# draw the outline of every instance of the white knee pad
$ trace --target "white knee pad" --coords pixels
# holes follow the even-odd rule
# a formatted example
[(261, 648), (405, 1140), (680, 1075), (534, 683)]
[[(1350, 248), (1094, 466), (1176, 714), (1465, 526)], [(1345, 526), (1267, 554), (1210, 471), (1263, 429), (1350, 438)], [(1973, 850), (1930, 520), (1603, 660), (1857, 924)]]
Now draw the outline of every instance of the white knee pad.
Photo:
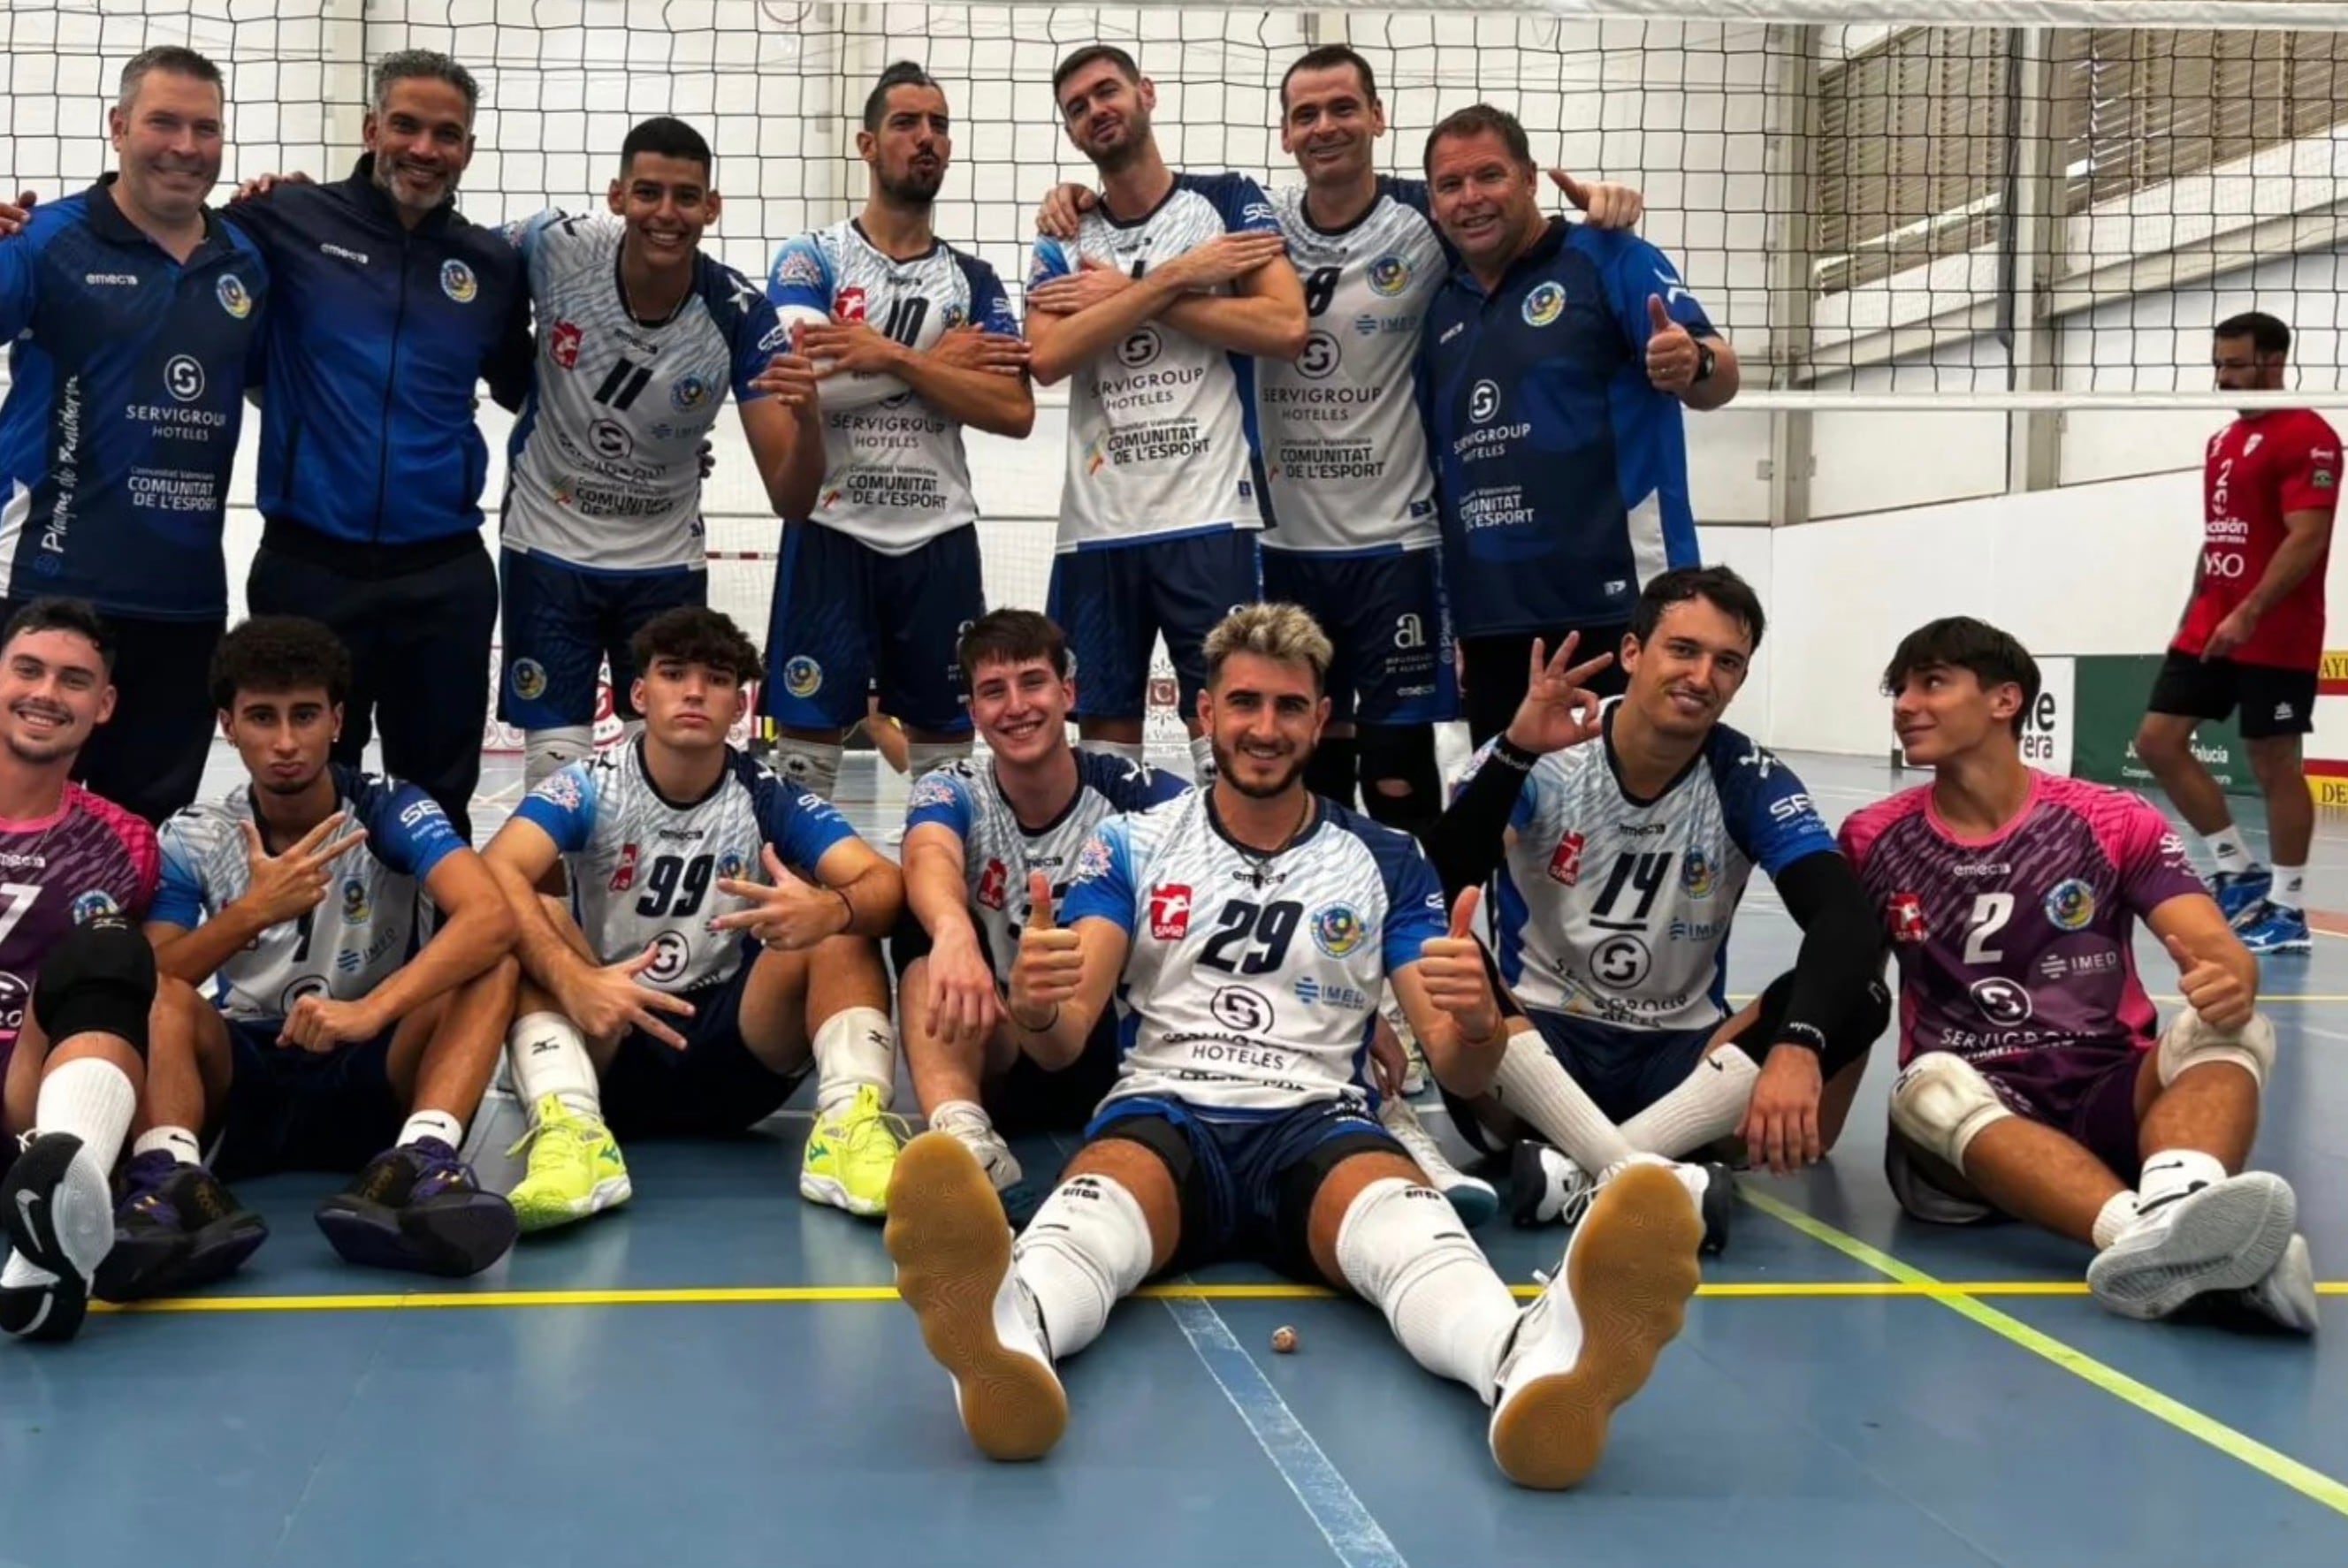
[(813, 742), (785, 734), (778, 737), (772, 766), (783, 778), (829, 803), (836, 791), (844, 748), (841, 743)]
[(582, 725), (528, 731), (525, 736), (525, 768), (523, 784), (526, 792), (535, 788), (568, 764), (592, 757), (595, 751), (592, 726)]
[(1900, 1133), (1962, 1173), (1965, 1149), (1985, 1128), (2012, 1114), (1985, 1076), (1954, 1052), (1936, 1050), (1921, 1055), (1898, 1076), (1891, 1093), (1890, 1113), (1893, 1125)]
[(907, 749), (907, 777), (917, 780), (937, 767), (965, 759), (972, 754), (972, 743), (967, 738), (960, 741), (938, 742), (910, 741)]
[(1145, 1213), (1133, 1194), (1112, 1176), (1084, 1173), (1059, 1184), (1038, 1209), (1014, 1247), (1016, 1268), (1035, 1296), (1055, 1359), (1073, 1355), (1097, 1337), (1116, 1303), (1139, 1286), (1148, 1273), (1154, 1248)]
[(1484, 1255), (1468, 1237), (1449, 1201), (1435, 1189), (1397, 1177), (1385, 1177), (1369, 1183), (1348, 1207), (1340, 1226), (1334, 1253), (1341, 1272), (1359, 1294), (1394, 1317), (1396, 1306), (1418, 1280), (1449, 1265), (1467, 1261), (1488, 1267)]
[(2188, 1007), (2174, 1019), (2158, 1041), (2157, 1069), (2160, 1083), (2166, 1088), (2187, 1070), (2208, 1062), (2232, 1061), (2250, 1074), (2262, 1090), (2276, 1058), (2277, 1047), (2271, 1023), (2263, 1013), (2257, 1013), (2238, 1031), (2220, 1031), (2202, 1023), (2195, 1010)]

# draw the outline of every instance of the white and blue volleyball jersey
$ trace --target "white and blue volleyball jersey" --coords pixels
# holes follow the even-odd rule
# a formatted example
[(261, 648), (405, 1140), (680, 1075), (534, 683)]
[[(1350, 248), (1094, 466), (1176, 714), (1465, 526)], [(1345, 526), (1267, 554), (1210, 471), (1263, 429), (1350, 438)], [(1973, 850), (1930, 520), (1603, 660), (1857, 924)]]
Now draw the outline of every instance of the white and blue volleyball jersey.
[[(341, 1002), (363, 999), (407, 961), (419, 945), (425, 881), (446, 856), (466, 847), (438, 804), (417, 787), (336, 764), (332, 767), (339, 810), (348, 815), (335, 837), (362, 827), (368, 836), (334, 859), (326, 897), (304, 916), (272, 927), (218, 968), (214, 980), (213, 1001), (230, 1017), (243, 1020), (282, 1020), (303, 995), (320, 995)], [(252, 787), (242, 785), (215, 802), (191, 804), (169, 818), (159, 832), (162, 876), (148, 920), (192, 930), (242, 897), (250, 886), (249, 846), (242, 825), (256, 820)]]
[[(1179, 534), (1262, 528), (1263, 511), (1254, 491), (1253, 361), (1151, 320), (1069, 375), (1066, 461), (1056, 544), (1058, 552), (1114, 547)], [(1279, 231), (1277, 215), (1257, 183), (1241, 174), (1179, 174), (1159, 206), (1135, 220), (1118, 221), (1098, 204), (1084, 214), (1075, 241), (1037, 240), (1027, 287), (1077, 272), (1086, 259), (1141, 279), (1148, 270), (1231, 232)]]
[[(1801, 780), (1768, 750), (1725, 723), (1715, 728), (1701, 753), (1658, 798), (1643, 804), (1622, 790), (1606, 738), (1541, 757), (1524, 780), (1511, 816), (1509, 845), (1499, 877), (1496, 927), (1502, 977), (1525, 1007), (1643, 1032), (1701, 1029), (1725, 1020), (1725, 945), (1735, 909), (1755, 866), (1774, 877), (1796, 861), (1836, 847)], [(1478, 752), (1468, 774), (1486, 764), (1495, 741)], [(1607, 703), (1604, 721), (1609, 737), (1619, 699)]]
[(794, 874), (814, 882), (816, 865), (834, 845), (856, 835), (845, 817), (829, 804), (783, 781), (761, 764), (728, 747), (726, 767), (714, 789), (695, 802), (664, 799), (644, 771), (640, 739), (562, 767), (522, 800), (514, 815), (543, 829), (562, 853), (575, 914), (600, 963), (615, 963), (653, 948), (656, 955), (638, 979), (653, 988), (677, 993), (729, 979), (743, 958), (742, 934), (711, 929), (715, 917), (748, 907), (749, 901), (719, 890), (720, 878), (765, 882), (760, 849), (770, 842)]
[(1083, 846), (1059, 923), (1069, 927), (1088, 917), (1113, 920), (1131, 941), (1117, 994), (1124, 1056), (1121, 1078), (1103, 1105), (1139, 1095), (1169, 1099), (1212, 1115), (1270, 1116), (1324, 1102), (1370, 1102), (1366, 1066), (1370, 1038), (1388, 976), (1416, 960), (1425, 943), (1447, 931), (1444, 898), (1435, 872), (1412, 838), (1323, 799), (1314, 824), (1284, 851), (1270, 856), (1241, 848), (1224, 835), (1211, 810), (1211, 792), (1193, 792), (1146, 812), (1109, 817)]
[(943, 764), (918, 779), (908, 796), (906, 832), (930, 823), (946, 827), (962, 839), (972, 917), (984, 940), (998, 982), (1007, 986), (1019, 938), (1030, 917), (1029, 874), (1041, 869), (1050, 877), (1055, 906), (1066, 898), (1082, 847), (1103, 821), (1118, 814), (1145, 810), (1186, 794), (1191, 785), (1178, 775), (1117, 757), (1079, 749), (1076, 753), (1079, 785), (1066, 807), (1050, 823), (1031, 830), (1021, 824), (984, 762), (965, 758)]

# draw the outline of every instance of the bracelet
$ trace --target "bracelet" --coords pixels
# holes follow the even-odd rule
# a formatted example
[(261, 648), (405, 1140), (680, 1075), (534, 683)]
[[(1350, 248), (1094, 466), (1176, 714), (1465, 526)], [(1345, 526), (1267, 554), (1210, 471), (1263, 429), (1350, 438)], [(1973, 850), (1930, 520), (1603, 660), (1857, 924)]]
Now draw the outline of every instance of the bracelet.
[(1492, 756), (1520, 774), (1529, 774), (1540, 760), (1540, 754), (1517, 746), (1503, 733), (1496, 738)]
[(1042, 1024), (1028, 1024), (1009, 1009), (1006, 999), (1005, 1013), (1021, 1030), (1033, 1034), (1042, 1034), (1050, 1031), (1058, 1021), (1061, 1014), (1061, 1004), (1056, 1000), (1052, 1005), (1051, 1013)]
[(856, 914), (852, 902), (842, 889), (832, 888), (833, 895), (839, 898), (842, 905), (845, 916), (841, 934), (845, 934), (852, 928)]
[(1774, 1043), (1793, 1045), (1823, 1058), (1827, 1044), (1822, 1030), (1807, 1022), (1788, 1020), (1780, 1024)]

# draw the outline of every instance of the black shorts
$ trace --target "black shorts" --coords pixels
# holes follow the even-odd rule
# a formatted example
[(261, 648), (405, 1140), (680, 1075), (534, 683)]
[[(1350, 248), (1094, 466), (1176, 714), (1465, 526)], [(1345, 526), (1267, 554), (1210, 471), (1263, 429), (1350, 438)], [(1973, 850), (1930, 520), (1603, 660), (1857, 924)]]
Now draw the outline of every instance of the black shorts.
[(2173, 650), (2168, 653), (2156, 678), (2147, 704), (2149, 712), (2220, 722), (2240, 708), (2240, 729), (2245, 741), (2308, 734), (2312, 729), (2312, 711), (2318, 690), (2318, 671), (2237, 662), (2226, 658), (2209, 659)]
[[(1528, 689), (1531, 646), (1536, 633), (1527, 632), (1459, 638), (1463, 674), (1462, 704), (1474, 744), (1478, 745), (1507, 728)], [(1620, 651), (1628, 622), (1555, 627), (1540, 635), (1547, 654), (1554, 657), (1568, 633), (1579, 633), (1574, 662), (1582, 662), (1602, 652), (1615, 655), (1615, 660), (1591, 678), (1589, 687), (1599, 698), (1619, 695), (1627, 691), (1627, 675), (1620, 663)]]
[(783, 1107), (813, 1065), (787, 1075), (775, 1072), (750, 1050), (741, 1034), (739, 1009), (759, 948), (748, 943), (733, 976), (682, 993), (695, 1008), (690, 1020), (665, 1015), (686, 1043), (682, 1050), (637, 1029), (621, 1040), (600, 1081), (606, 1123), (618, 1140), (730, 1136), (747, 1131)]
[(223, 1133), (213, 1170), (225, 1182), (289, 1171), (354, 1174), (396, 1143), (406, 1114), (391, 1082), (388, 1065), (396, 1026), (367, 1040), (349, 1042), (323, 1054), (276, 1042), (283, 1023), (278, 1020), (226, 1020), (232, 1048), (232, 1071)]

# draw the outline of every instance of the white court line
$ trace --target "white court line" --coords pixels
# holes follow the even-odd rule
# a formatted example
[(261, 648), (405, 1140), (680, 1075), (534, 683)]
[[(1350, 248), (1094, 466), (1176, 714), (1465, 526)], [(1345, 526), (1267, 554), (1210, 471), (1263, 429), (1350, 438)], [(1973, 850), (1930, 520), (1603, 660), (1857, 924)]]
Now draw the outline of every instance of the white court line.
[(1200, 1299), (1167, 1299), (1162, 1302), (1209, 1372), (1345, 1568), (1408, 1568), (1406, 1560), (1307, 1430), (1290, 1409), (1210, 1302)]

